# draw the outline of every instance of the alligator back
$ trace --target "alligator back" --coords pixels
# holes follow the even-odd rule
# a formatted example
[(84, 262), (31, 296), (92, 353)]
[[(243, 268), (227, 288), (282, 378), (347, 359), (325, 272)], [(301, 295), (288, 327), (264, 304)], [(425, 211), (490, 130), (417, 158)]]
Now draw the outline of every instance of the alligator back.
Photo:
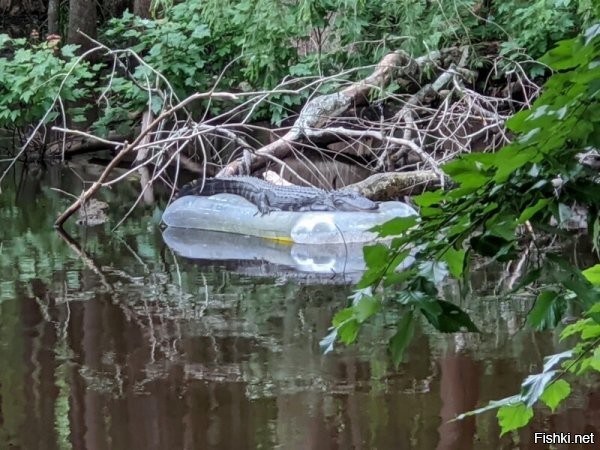
[(189, 195), (210, 196), (222, 193), (234, 194), (242, 197), (256, 205), (263, 215), (274, 210), (291, 211), (333, 211), (338, 210), (347, 211), (374, 210), (378, 208), (377, 204), (353, 192), (336, 191), (328, 192), (317, 188), (296, 186), (279, 186), (254, 177), (242, 176), (199, 179), (188, 184), (182, 188), (178, 197)]
[(299, 195), (313, 195), (326, 193), (326, 191), (317, 188), (297, 186), (280, 186), (255, 177), (247, 176), (224, 176), (217, 178), (209, 178), (194, 180), (182, 187), (176, 198), (189, 195), (208, 196), (224, 193), (239, 195), (245, 190), (254, 191), (271, 191), (283, 194), (293, 192)]

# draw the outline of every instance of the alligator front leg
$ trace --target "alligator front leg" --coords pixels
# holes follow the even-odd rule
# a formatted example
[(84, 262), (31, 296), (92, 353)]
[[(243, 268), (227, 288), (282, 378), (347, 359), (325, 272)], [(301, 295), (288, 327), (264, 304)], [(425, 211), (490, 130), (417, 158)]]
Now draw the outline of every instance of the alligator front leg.
[(269, 199), (267, 192), (263, 192), (259, 194), (258, 195), (256, 199), (256, 205), (258, 209), (258, 212), (260, 212), (262, 217), (263, 216), (268, 214), (276, 208), (272, 208)]

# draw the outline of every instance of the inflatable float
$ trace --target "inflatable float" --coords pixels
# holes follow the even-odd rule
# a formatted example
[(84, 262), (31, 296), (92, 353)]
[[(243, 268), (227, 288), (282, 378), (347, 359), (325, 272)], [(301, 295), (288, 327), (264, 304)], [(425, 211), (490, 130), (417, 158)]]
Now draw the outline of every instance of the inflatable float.
[(377, 235), (369, 231), (373, 226), (379, 225), (397, 217), (406, 217), (418, 214), (413, 208), (403, 202), (381, 202), (377, 211), (345, 212), (340, 211), (326, 212), (305, 212), (273, 211), (268, 214), (262, 215), (257, 211), (257, 207), (243, 198), (236, 195), (226, 194), (219, 194), (210, 197), (192, 196), (181, 197), (168, 206), (163, 215), (163, 223), (169, 227), (216, 231), (254, 236), (285, 242), (304, 244), (330, 244), (363, 243), (375, 240)]

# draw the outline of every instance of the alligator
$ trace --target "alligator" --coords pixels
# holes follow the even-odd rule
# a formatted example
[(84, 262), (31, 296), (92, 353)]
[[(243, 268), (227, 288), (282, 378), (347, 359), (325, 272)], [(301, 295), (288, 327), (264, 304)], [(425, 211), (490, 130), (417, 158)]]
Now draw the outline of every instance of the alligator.
[(222, 193), (234, 194), (242, 197), (257, 206), (259, 212), (264, 215), (272, 211), (374, 211), (378, 209), (378, 204), (352, 191), (327, 191), (311, 187), (291, 186), (279, 186), (254, 177), (244, 176), (224, 176), (224, 177), (195, 180), (183, 187), (177, 197), (193, 195), (202, 196), (210, 196)]

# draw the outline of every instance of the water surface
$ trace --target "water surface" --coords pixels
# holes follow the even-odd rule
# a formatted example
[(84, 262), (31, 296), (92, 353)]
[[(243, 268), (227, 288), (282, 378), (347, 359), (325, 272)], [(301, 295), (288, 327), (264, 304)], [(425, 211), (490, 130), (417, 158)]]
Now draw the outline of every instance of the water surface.
[(136, 179), (100, 195), (110, 206), (111, 224), (87, 229), (70, 224), (67, 230), (73, 241), (64, 240), (52, 228), (53, 219), (71, 201), (59, 190), (80, 194), (83, 180), (92, 180), (99, 167), (66, 167), (19, 166), (2, 186), (0, 208), (0, 449), (334, 449), (446, 449), (547, 448), (533, 443), (533, 433), (541, 431), (595, 432), (600, 439), (600, 394), (581, 389), (555, 415), (541, 409), (532, 426), (500, 439), (494, 413), (456, 423), (446, 423), (456, 414), (516, 392), (523, 376), (540, 369), (543, 356), (561, 350), (556, 333), (533, 333), (522, 326), (531, 302), (528, 298), (497, 298), (494, 294), (502, 273), (480, 270), (472, 279), (472, 292), (460, 302), (484, 332), (477, 334), (439, 335), (423, 323), (405, 361), (396, 371), (387, 360), (385, 342), (396, 316), (391, 311), (364, 332), (358, 345), (323, 356), (318, 341), (327, 334), (332, 315), (345, 305), (351, 288), (342, 282), (312, 277), (295, 277), (256, 263), (192, 261), (179, 257), (164, 245), (159, 224), (160, 208), (141, 205), (117, 231), (111, 228), (127, 211), (136, 194)]

